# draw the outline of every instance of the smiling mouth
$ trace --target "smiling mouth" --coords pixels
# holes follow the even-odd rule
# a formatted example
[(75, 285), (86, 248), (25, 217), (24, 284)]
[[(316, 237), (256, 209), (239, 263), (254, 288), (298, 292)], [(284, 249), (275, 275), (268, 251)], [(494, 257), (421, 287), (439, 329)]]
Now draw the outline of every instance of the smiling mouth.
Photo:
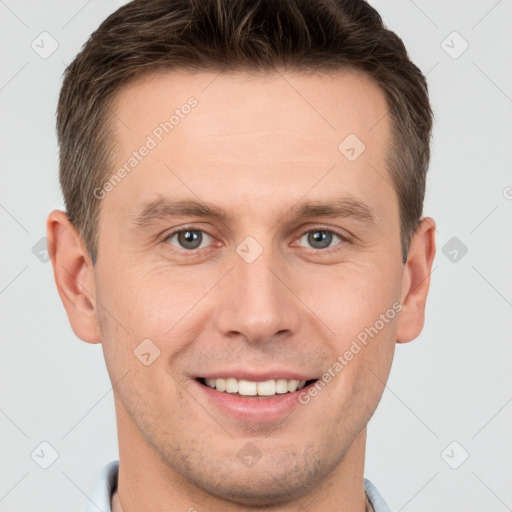
[(254, 381), (232, 378), (197, 378), (198, 382), (217, 391), (237, 396), (248, 397), (269, 397), (291, 393), (298, 391), (310, 384), (316, 382), (317, 379), (306, 380), (284, 379), (278, 379), (263, 381)]

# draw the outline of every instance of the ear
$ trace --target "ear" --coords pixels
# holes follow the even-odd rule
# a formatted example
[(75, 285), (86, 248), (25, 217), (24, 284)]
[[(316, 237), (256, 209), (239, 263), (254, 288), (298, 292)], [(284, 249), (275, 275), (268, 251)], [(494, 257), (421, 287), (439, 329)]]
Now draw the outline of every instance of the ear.
[(53, 267), (54, 276), (58, 292), (65, 308), (73, 331), (81, 339), (89, 343), (97, 343), (101, 342), (96, 314), (95, 285), (94, 267), (81, 237), (64, 212), (54, 209), (47, 218), (47, 228), (48, 248)]
[(430, 218), (423, 218), (420, 223), (412, 239), (407, 261), (405, 265), (401, 300), (403, 308), (400, 313), (397, 334), (397, 343), (403, 343), (408, 342), (416, 338), (420, 333), (423, 327), (426, 300), (430, 284), (430, 277), (436, 249), (435, 244), (435, 221)]

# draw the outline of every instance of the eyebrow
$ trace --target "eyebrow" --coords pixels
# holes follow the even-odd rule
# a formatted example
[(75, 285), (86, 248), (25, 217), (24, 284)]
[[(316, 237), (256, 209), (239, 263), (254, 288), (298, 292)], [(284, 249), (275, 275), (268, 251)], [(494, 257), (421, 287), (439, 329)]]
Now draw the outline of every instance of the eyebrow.
[[(131, 216), (131, 219), (137, 227), (146, 227), (156, 222), (174, 217), (182, 217), (191, 216), (205, 218), (218, 219), (226, 222), (232, 220), (234, 216), (223, 208), (204, 201), (188, 200), (174, 200), (159, 195), (155, 200), (146, 203), (138, 212)], [(372, 224), (376, 222), (376, 214), (371, 207), (351, 197), (344, 197), (329, 201), (310, 201), (295, 205), (283, 216), (298, 219), (317, 217), (342, 218), (351, 218), (361, 222)]]

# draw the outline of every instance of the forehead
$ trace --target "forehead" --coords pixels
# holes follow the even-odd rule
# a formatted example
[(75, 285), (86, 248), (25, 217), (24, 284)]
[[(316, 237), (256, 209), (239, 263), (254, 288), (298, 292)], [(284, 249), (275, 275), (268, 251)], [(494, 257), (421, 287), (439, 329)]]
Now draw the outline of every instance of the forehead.
[[(262, 73), (205, 71), (201, 72), (189, 72), (182, 70), (148, 75), (122, 89), (118, 94), (115, 111), (114, 129), (121, 149), (124, 144), (129, 150), (139, 144), (141, 134), (153, 135), (161, 124), (171, 123), (172, 132), (161, 134), (163, 144), (190, 142), (200, 148), (199, 157), (220, 142), (225, 145), (231, 141), (232, 158), (248, 156), (236, 151), (238, 146), (243, 150), (251, 148), (251, 160), (274, 160), (298, 151), (297, 156), (324, 155), (332, 160), (332, 155), (339, 155), (339, 143), (351, 134), (356, 135), (370, 151), (375, 151), (386, 146), (389, 132), (386, 100), (381, 89), (362, 73), (346, 70), (320, 74), (278, 71)], [(287, 140), (287, 148), (275, 143), (275, 138)], [(198, 104), (191, 109), (187, 105), (187, 101), (194, 101)]]
[[(231, 192), (250, 189), (250, 197), (271, 200), (287, 195), (294, 200), (305, 194), (307, 189), (335, 165), (337, 171), (314, 187), (331, 189), (333, 180), (349, 189), (356, 183), (359, 193), (372, 196), (384, 182), (391, 183), (385, 167), (390, 130), (386, 99), (380, 88), (364, 75), (349, 70), (318, 74), (278, 71), (262, 73), (204, 71), (191, 72), (182, 70), (148, 75), (124, 87), (118, 94), (113, 113), (116, 160), (114, 170), (133, 160), (135, 170), (109, 196), (127, 205), (155, 193), (173, 193), (179, 188), (203, 197), (216, 195), (225, 203)], [(143, 146), (151, 146), (144, 157), (136, 161), (133, 155)], [(241, 204), (248, 198), (238, 195)]]

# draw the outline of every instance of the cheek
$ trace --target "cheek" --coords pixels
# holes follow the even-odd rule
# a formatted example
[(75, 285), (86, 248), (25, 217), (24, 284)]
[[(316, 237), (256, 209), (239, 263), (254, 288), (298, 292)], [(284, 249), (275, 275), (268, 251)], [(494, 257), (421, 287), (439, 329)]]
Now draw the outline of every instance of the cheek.
[(336, 349), (340, 351), (361, 333), (379, 321), (378, 330), (387, 331), (394, 328), (395, 311), (386, 317), (386, 325), (384, 330), (380, 324), (379, 320), (400, 298), (400, 281), (395, 269), (375, 268), (369, 265), (351, 263), (337, 268), (333, 267), (308, 269), (307, 276), (305, 272), (297, 274), (295, 286), (298, 295), (313, 313), (330, 329), (336, 340)]
[[(102, 333), (110, 339), (109, 328), (111, 323), (116, 330), (115, 338), (122, 337), (115, 343), (119, 347), (124, 343), (132, 352), (143, 339), (149, 338), (159, 346), (165, 345), (166, 356), (172, 356), (182, 350), (189, 341), (198, 337), (215, 310), (223, 307), (214, 298), (216, 294), (212, 292), (226, 270), (215, 265), (170, 266), (164, 262), (134, 265), (128, 261), (118, 261), (116, 265), (111, 262), (98, 269), (97, 298), (107, 313), (103, 317)], [(400, 284), (396, 268), (385, 268), (385, 261), (348, 262), (338, 265), (296, 265), (282, 276), (296, 296), (289, 295), (290, 306), (304, 311), (304, 320), (308, 317), (325, 333), (325, 339), (330, 346), (330, 352), (336, 355), (344, 353), (355, 339), (375, 324), (400, 296)], [(395, 326), (386, 324), (385, 334)]]
[(382, 269), (372, 272), (370, 268), (358, 267), (354, 266), (327, 275), (324, 271), (308, 273), (308, 286), (303, 288), (304, 301), (331, 331), (325, 339), (332, 357), (331, 374), (335, 374), (332, 399), (334, 403), (344, 403), (348, 407), (366, 404), (365, 418), (371, 416), (381, 397), (393, 358), (400, 305), (400, 282), (396, 270)]
[(112, 268), (111, 272), (104, 272), (99, 280), (102, 284), (98, 288), (99, 301), (119, 317), (123, 319), (130, 332), (140, 332), (148, 329), (147, 335), (154, 334), (162, 329), (167, 330), (171, 328), (176, 318), (185, 313), (185, 296), (194, 293), (189, 285), (185, 285), (179, 277), (179, 270), (174, 270), (172, 276), (171, 271), (161, 272), (148, 269), (126, 266), (122, 267), (118, 266)]
[(117, 351), (124, 351), (127, 358), (133, 358), (133, 352), (143, 340), (150, 339), (166, 358), (173, 357), (185, 349), (189, 342), (198, 336), (208, 315), (207, 309), (208, 301), (203, 299), (213, 287), (218, 280), (217, 274), (211, 270), (207, 271), (183, 267), (179, 268), (166, 266), (154, 267), (150, 265), (144, 267), (126, 266), (112, 267), (114, 271), (101, 275), (101, 286), (97, 287), (98, 301), (108, 313), (102, 315), (100, 326), (104, 339), (110, 344), (115, 346)]

